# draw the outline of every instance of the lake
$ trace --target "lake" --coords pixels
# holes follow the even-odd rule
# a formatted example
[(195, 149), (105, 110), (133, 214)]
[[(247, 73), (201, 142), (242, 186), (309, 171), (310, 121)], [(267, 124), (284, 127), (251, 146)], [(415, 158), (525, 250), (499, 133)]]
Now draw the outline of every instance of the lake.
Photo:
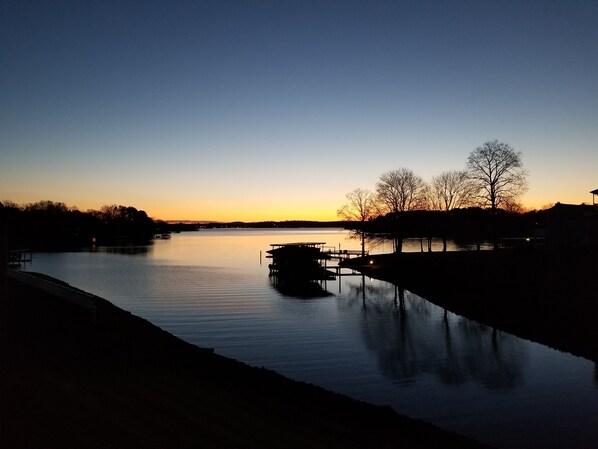
[[(398, 290), (394, 285), (360, 276), (346, 276), (314, 284), (311, 292), (287, 290), (270, 278), (266, 253), (272, 243), (316, 241), (344, 249), (359, 249), (359, 241), (349, 239), (346, 231), (337, 229), (212, 229), (173, 235), (171, 240), (157, 240), (148, 246), (105, 248), (75, 252), (34, 254), (33, 262), (23, 268), (53, 276), (84, 290), (94, 293), (196, 345), (213, 348), (217, 353), (256, 366), (269, 368), (296, 380), (308, 382), (368, 402), (390, 406), (397, 411), (501, 448), (598, 448), (598, 375), (595, 363), (498, 331), (446, 311), (410, 292)], [(420, 251), (420, 241), (407, 241), (404, 249)], [(371, 252), (386, 252), (390, 249), (382, 244)]]

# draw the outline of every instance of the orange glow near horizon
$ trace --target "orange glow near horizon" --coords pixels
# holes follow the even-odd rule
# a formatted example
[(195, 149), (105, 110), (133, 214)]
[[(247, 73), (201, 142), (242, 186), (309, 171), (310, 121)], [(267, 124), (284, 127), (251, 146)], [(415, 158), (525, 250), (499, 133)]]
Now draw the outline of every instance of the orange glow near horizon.
[(143, 198), (137, 201), (133, 198), (121, 198), (105, 201), (78, 201), (74, 198), (60, 198), (53, 196), (33, 199), (27, 198), (20, 199), (2, 198), (0, 201), (10, 201), (22, 206), (31, 203), (47, 200), (64, 203), (69, 207), (83, 211), (92, 210), (98, 210), (105, 205), (115, 204), (134, 207), (140, 210), (144, 210), (150, 217), (157, 220), (172, 221), (227, 222), (241, 221), (246, 222), (277, 221), (335, 221), (340, 220), (336, 214), (339, 205), (316, 203), (311, 205), (306, 203), (276, 205), (245, 202), (247, 203), (231, 202), (219, 204), (215, 202), (194, 202), (190, 201), (154, 202)]
[[(336, 212), (345, 200), (344, 195), (338, 193), (338, 203), (333, 200), (314, 202), (297, 199), (295, 203), (279, 202), (268, 200), (240, 202), (194, 201), (179, 199), (175, 201), (153, 201), (147, 198), (122, 197), (111, 201), (78, 201), (75, 197), (63, 198), (40, 198), (34, 199), (26, 198), (20, 199), (2, 198), (1, 201), (12, 201), (20, 205), (31, 203), (48, 199), (58, 202), (64, 202), (67, 206), (76, 208), (83, 211), (90, 210), (97, 210), (108, 204), (116, 204), (134, 207), (145, 211), (151, 218), (168, 221), (182, 220), (208, 222), (232, 222), (236, 221), (249, 222), (274, 221), (335, 221), (339, 220)], [(570, 204), (592, 204), (592, 194), (585, 195), (562, 195), (558, 198), (551, 200), (540, 195), (532, 196), (527, 194), (522, 203), (526, 210), (539, 210), (558, 202)]]
[[(276, 221), (336, 221), (341, 220), (336, 213), (342, 202), (335, 206), (331, 204), (328, 208), (324, 206), (320, 208), (297, 208), (289, 207), (278, 209), (258, 209), (251, 206), (236, 208), (195, 209), (177, 209), (166, 207), (148, 207), (144, 209), (151, 217), (167, 221), (174, 220), (204, 221), (217, 222), (232, 222), (236, 221), (247, 222)], [(539, 210), (551, 206), (558, 202), (569, 204), (592, 204), (591, 195), (584, 199), (578, 198), (564, 198), (554, 201), (538, 199), (532, 202), (523, 203), (524, 211)]]
[[(568, 2), (565, 8), (539, 8), (531, 2), (474, 2), (465, 8), (447, 8), (443, 1), (404, 6), (402, 1), (365, 6), (365, 2), (257, 2), (174, 2), (158, 9), (152, 2), (12, 2), (2, 26), (0, 83), (3, 87), (0, 127), (0, 199), (22, 204), (49, 200), (86, 210), (113, 204), (135, 207), (155, 219), (232, 222), (304, 220), (335, 221), (348, 193), (357, 188), (374, 190), (382, 173), (406, 167), (428, 182), (443, 172), (465, 169), (470, 151), (494, 138), (521, 152), (530, 188), (520, 203), (529, 210), (557, 203), (592, 204), (589, 191), (598, 188), (598, 163), (595, 90), (596, 12), (592, 2)], [(505, 39), (490, 31), (506, 29), (519, 30)], [(443, 39), (437, 39), (439, 23), (443, 29)]]
[(146, 211), (151, 217), (167, 220), (189, 220), (223, 222), (241, 221), (246, 222), (303, 220), (312, 221), (335, 221), (339, 219), (336, 214), (338, 206), (318, 204), (311, 206), (303, 204), (297, 206), (290, 204), (276, 207), (267, 207), (249, 203), (247, 204), (223, 205), (211, 205), (211, 207), (185, 207), (181, 208), (167, 207), (156, 207), (148, 206)]

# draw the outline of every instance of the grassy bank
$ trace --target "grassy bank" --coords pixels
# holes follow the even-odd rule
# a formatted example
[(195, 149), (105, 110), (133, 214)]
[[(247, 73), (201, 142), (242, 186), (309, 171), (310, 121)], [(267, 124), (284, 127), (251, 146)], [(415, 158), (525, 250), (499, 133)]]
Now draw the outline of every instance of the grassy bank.
[(533, 340), (598, 362), (598, 253), (588, 250), (573, 250), (554, 252), (537, 250), (515, 251), (499, 251), (389, 254), (351, 260), (345, 263), (357, 267), (370, 276), (394, 283), (417, 294), (446, 309), (525, 338)]
[(95, 323), (88, 310), (15, 280), (9, 280), (8, 297), (0, 301), (0, 424), (0, 447), (21, 448), (200, 448), (331, 448), (395, 447), (408, 448), (474, 448), (483, 446), (427, 424), (400, 416), (389, 409), (361, 403), (307, 384), (292, 381), (268, 370), (253, 368), (184, 342), (144, 320), (123, 311), (104, 300), (98, 300)]

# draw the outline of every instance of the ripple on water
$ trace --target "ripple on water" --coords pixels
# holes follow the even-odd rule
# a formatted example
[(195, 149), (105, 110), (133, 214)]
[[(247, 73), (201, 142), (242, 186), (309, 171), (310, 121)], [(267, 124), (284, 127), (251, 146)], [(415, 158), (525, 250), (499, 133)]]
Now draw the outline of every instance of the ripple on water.
[(299, 380), (309, 382), (377, 404), (388, 404), (400, 412), (502, 447), (537, 448), (563, 447), (598, 448), (598, 385), (593, 363), (489, 328), (449, 313), (408, 292), (403, 295), (392, 285), (359, 277), (349, 277), (322, 285), (332, 296), (307, 300), (283, 295), (271, 285), (266, 264), (259, 265), (258, 252), (270, 243), (282, 241), (326, 241), (349, 249), (354, 242), (343, 239), (345, 235), (336, 231), (328, 234), (311, 230), (275, 232), (263, 230), (259, 232), (237, 231), (179, 234), (138, 254), (102, 253), (68, 253), (36, 254), (29, 269), (51, 275), (105, 298), (194, 344), (215, 348), (218, 353), (258, 366), (264, 366)]

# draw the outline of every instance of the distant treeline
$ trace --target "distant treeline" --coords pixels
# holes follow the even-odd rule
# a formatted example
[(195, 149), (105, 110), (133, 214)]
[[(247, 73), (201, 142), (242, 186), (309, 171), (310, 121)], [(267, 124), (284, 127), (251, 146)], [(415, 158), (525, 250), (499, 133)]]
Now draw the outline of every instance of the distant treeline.
[(153, 221), (144, 211), (130, 206), (114, 205), (107, 205), (98, 210), (89, 210), (84, 212), (60, 202), (42, 201), (23, 205), (5, 202), (2, 212), (7, 230), (7, 242), (10, 249), (19, 249), (23, 248), (52, 250), (85, 246), (123, 243), (130, 244), (141, 244), (150, 241), (156, 232), (162, 232), (165, 223)]
[(155, 235), (176, 232), (195, 231), (204, 228), (287, 228), (310, 227), (314, 228), (335, 227), (346, 227), (347, 223), (342, 221), (323, 222), (298, 220), (278, 222), (274, 221), (215, 223), (199, 223), (187, 222), (169, 223), (151, 218), (143, 211), (131, 206), (113, 205), (106, 205), (97, 210), (80, 211), (77, 207), (69, 207), (64, 202), (42, 201), (21, 205), (8, 201), (4, 201), (2, 211), (3, 220), (6, 224), (9, 249), (57, 250), (98, 245), (131, 244), (147, 244)]
[[(371, 221), (363, 223), (368, 234), (385, 235), (404, 238), (443, 238), (465, 243), (476, 243), (486, 241), (491, 241), (497, 236), (504, 238), (512, 238), (533, 237), (537, 230), (544, 228), (549, 218), (549, 210), (531, 211), (523, 213), (500, 210), (494, 212), (490, 210), (477, 207), (472, 207), (447, 211), (436, 211), (418, 210), (393, 213), (378, 217)], [(362, 223), (350, 222), (347, 226), (356, 229), (361, 229)]]
[[(24, 205), (5, 202), (2, 213), (6, 224), (8, 245), (10, 249), (56, 250), (97, 245), (126, 244), (146, 244), (157, 234), (185, 231), (193, 231), (204, 228), (317, 228), (341, 227), (360, 229), (363, 223), (344, 221), (309, 221), (303, 220), (217, 223), (200, 224), (187, 222), (181, 223), (168, 223), (150, 218), (145, 211), (130, 206), (107, 205), (98, 210), (80, 211), (61, 202), (41, 201)], [(433, 211), (417, 210), (386, 214), (363, 224), (367, 233), (396, 238), (399, 233), (401, 238), (442, 238), (471, 243), (492, 240), (497, 234), (503, 238), (533, 236), (536, 230), (545, 226), (550, 211), (545, 210), (520, 213), (500, 210), (496, 212), (476, 207), (444, 211)]]
[(382, 215), (364, 223), (355, 221), (319, 221), (297, 220), (284, 221), (236, 222), (191, 223), (185, 222), (168, 224), (168, 229), (173, 232), (190, 231), (201, 229), (234, 228), (327, 228), (333, 227), (360, 230), (363, 226), (368, 234), (382, 237), (395, 238), (399, 233), (402, 238), (445, 238), (466, 243), (474, 243), (480, 241), (491, 241), (497, 234), (502, 238), (519, 238), (534, 235), (536, 230), (544, 227), (549, 215), (547, 210), (525, 212), (500, 210), (494, 211), (478, 207), (470, 207), (448, 211), (414, 210)]

